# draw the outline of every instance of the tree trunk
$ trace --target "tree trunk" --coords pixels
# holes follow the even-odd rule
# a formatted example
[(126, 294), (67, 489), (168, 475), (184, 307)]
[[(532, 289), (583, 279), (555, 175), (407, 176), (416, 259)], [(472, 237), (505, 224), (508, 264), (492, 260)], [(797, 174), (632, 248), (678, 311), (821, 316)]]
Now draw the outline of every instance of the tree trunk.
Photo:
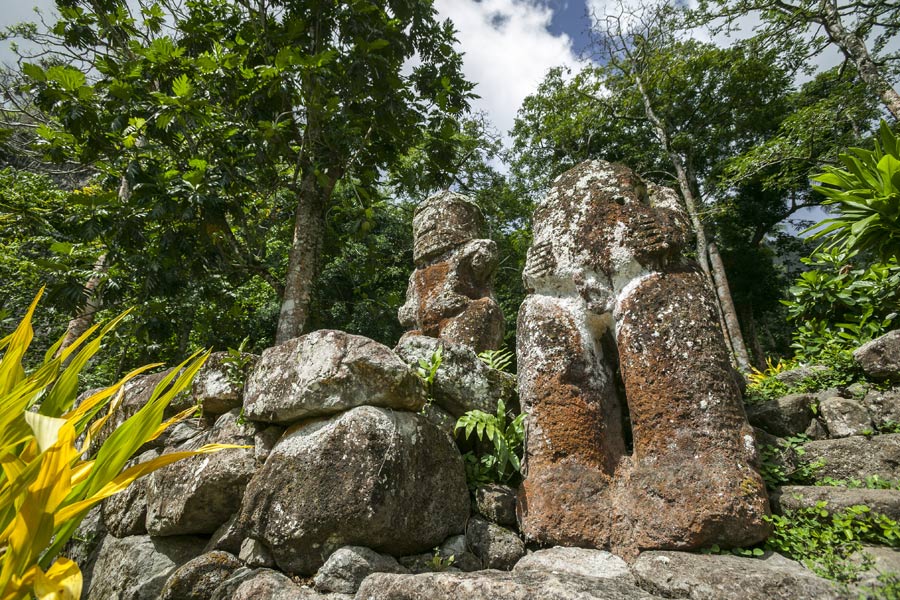
[(94, 264), (91, 276), (84, 287), (87, 298), (85, 304), (69, 322), (63, 341), (55, 356), (59, 356), (92, 326), (96, 313), (102, 308), (102, 301), (98, 292), (98, 288), (102, 280), (108, 271), (107, 254), (103, 252)]
[(739, 369), (745, 373), (750, 372), (750, 361), (731, 294), (724, 267), (715, 243), (710, 243), (708, 249), (713, 276), (723, 315), (729, 335), (733, 352)]
[(885, 106), (896, 120), (900, 120), (900, 94), (896, 91), (867, 50), (864, 40), (858, 35), (845, 29), (834, 0), (825, 0), (822, 4), (823, 11), (822, 24), (831, 41), (838, 46), (848, 60), (852, 62), (857, 69), (861, 79), (877, 94)]
[(752, 351), (752, 362), (754, 367), (760, 371), (764, 371), (766, 367), (766, 356), (760, 340), (753, 315), (752, 304), (742, 306), (741, 311), (742, 320), (745, 325), (749, 346)]
[(290, 250), (284, 293), (277, 327), (275, 343), (280, 343), (298, 336), (303, 332), (308, 317), (313, 286), (318, 272), (325, 231), (325, 215), (327, 204), (334, 186), (334, 180), (330, 180), (327, 186), (323, 188), (319, 183), (312, 167), (308, 165), (303, 171), (295, 215), (292, 244)]

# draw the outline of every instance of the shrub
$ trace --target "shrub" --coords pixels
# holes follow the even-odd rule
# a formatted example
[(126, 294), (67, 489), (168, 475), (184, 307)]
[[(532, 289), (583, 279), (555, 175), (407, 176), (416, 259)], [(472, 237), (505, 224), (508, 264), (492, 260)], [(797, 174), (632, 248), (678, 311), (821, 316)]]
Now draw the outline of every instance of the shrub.
[(477, 410), (469, 411), (459, 418), (455, 427), (456, 431), (462, 429), (467, 440), (474, 431), (480, 441), (486, 438), (492, 443), (491, 450), (479, 456), (472, 452), (464, 454), (469, 485), (472, 489), (491, 482), (506, 483), (512, 480), (520, 471), (520, 457), (524, 440), (524, 413), (510, 419), (507, 414), (504, 401), (499, 399), (496, 415)]
[[(0, 437), (0, 545), (4, 550), (0, 562), (0, 597), (7, 600), (33, 597), (58, 600), (80, 598), (82, 577), (76, 563), (58, 555), (88, 510), (104, 499), (124, 489), (136, 479), (170, 463), (197, 454), (233, 447), (225, 445), (208, 445), (192, 452), (174, 452), (123, 470), (125, 464), (140, 446), (160, 435), (169, 426), (193, 414), (193, 407), (162, 423), (164, 409), (175, 395), (186, 388), (209, 354), (195, 354), (164, 378), (145, 405), (111, 434), (89, 461), (82, 456), (122, 399), (124, 383), (155, 364), (131, 372), (114, 385), (98, 391), (75, 405), (78, 377), (90, 358), (99, 350), (102, 339), (127, 313), (121, 315), (101, 329), (96, 325), (56, 356), (63, 340), (50, 347), (39, 366), (27, 374), (22, 361), (33, 338), (32, 318), (40, 292), (14, 332), (0, 341)], [(106, 405), (109, 411), (97, 418)]]

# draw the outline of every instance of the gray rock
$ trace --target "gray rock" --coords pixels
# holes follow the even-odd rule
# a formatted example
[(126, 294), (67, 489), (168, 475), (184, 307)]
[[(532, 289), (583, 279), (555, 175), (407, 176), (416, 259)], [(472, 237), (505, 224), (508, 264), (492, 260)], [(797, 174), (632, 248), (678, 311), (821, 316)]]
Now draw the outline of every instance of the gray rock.
[[(153, 535), (212, 534), (236, 512), (240, 504), (244, 489), (257, 467), (253, 447), (241, 449), (230, 449), (215, 453), (196, 456), (180, 461), (155, 472), (148, 477), (147, 494), (147, 530)], [(209, 432), (169, 451), (196, 449), (207, 443), (253, 445), (256, 426), (251, 423), (239, 423), (238, 411), (234, 410), (219, 417)]]
[(804, 432), (804, 433), (809, 439), (814, 440), (829, 439), (828, 431), (819, 419), (817, 418), (812, 420)]
[(660, 598), (622, 580), (597, 578), (565, 573), (553, 573), (529, 570), (513, 572), (488, 570), (472, 573), (430, 573), (414, 575), (372, 574), (364, 580), (356, 596), (356, 600), (514, 600), (651, 600)]
[(873, 430), (873, 424), (868, 412), (861, 403), (856, 400), (833, 396), (820, 400), (819, 410), (831, 438), (845, 437), (855, 435), (860, 435)]
[(896, 380), (900, 379), (900, 330), (894, 330), (865, 344), (854, 351), (853, 357), (867, 375), (875, 379), (887, 379)]
[(297, 584), (284, 574), (268, 569), (259, 569), (251, 570), (244, 568), (234, 572), (231, 577), (220, 584), (212, 593), (211, 600), (326, 600), (327, 596), (321, 596), (311, 589)]
[(283, 424), (289, 424), (308, 417), (329, 415), (364, 405), (415, 411), (420, 410), (426, 401), (424, 386), (416, 374), (395, 354), (387, 347), (370, 339), (334, 330), (320, 330), (266, 349), (246, 384), (244, 402), (244, 414), (248, 419)]
[(240, 561), (230, 553), (219, 551), (213, 551), (194, 558), (175, 570), (166, 582), (159, 596), (159, 600), (211, 600), (214, 589), (242, 565)]
[(805, 431), (810, 424), (814, 416), (811, 406), (816, 400), (816, 396), (812, 394), (793, 394), (778, 399), (758, 404), (747, 406), (747, 418), (751, 424), (762, 429), (771, 434), (782, 437), (794, 436)]
[[(120, 538), (136, 535), (142, 535), (147, 533), (146, 525), (147, 501), (146, 497), (148, 478), (142, 477), (134, 482), (121, 492), (104, 500), (102, 504), (102, 512), (105, 525), (110, 534)], [(160, 456), (160, 452), (156, 449), (150, 449), (127, 463), (127, 468)]]
[(846, 391), (851, 397), (859, 399), (864, 397), (872, 387), (869, 383), (865, 382), (856, 382), (846, 387)]
[(900, 387), (894, 387), (888, 390), (870, 389), (862, 400), (862, 404), (870, 414), (874, 424), (877, 429), (883, 429), (900, 424)]
[(433, 402), (426, 404), (422, 412), (428, 421), (429, 421), (453, 439), (455, 435), (455, 426), (457, 422), (456, 418)]
[(279, 439), (283, 434), (285, 430), (283, 427), (272, 425), (262, 430), (257, 432), (254, 437), (254, 454), (257, 464), (263, 464)]
[(525, 547), (523, 541), (513, 532), (487, 520), (476, 516), (469, 519), (466, 529), (466, 536), (467, 544), (482, 561), (484, 568), (489, 569), (510, 570), (525, 554)]
[(516, 509), (516, 491), (511, 487), (500, 484), (491, 484), (478, 488), (475, 493), (476, 505), (480, 514), (487, 519), (500, 525), (513, 527), (517, 526)]
[(754, 434), (757, 447), (762, 458), (777, 467), (781, 468), (784, 473), (793, 473), (798, 467), (798, 458), (794, 449), (782, 438), (777, 437), (767, 433), (759, 428), (754, 428)]
[(724, 555), (709, 555), (674, 552), (643, 552), (633, 565), (632, 570), (642, 588), (667, 598), (687, 598), (694, 600), (813, 600), (839, 599), (843, 597), (833, 583), (817, 576), (798, 563), (773, 553), (758, 559)]
[(427, 361), (438, 348), (442, 348), (442, 361), (431, 387), (431, 394), (436, 404), (457, 418), (469, 410), (478, 409), (492, 414), (496, 413), (498, 400), (502, 399), (508, 408), (516, 406), (515, 387), (515, 376), (489, 367), (480, 359), (472, 349), (464, 345), (426, 336), (405, 336), (394, 349), (402, 359), (415, 368), (421, 358)]
[(240, 560), (249, 567), (264, 567), (269, 568), (275, 566), (275, 562), (271, 553), (261, 541), (251, 538), (245, 538), (241, 544), (239, 555)]
[(192, 382), (191, 391), (194, 402), (202, 405), (204, 414), (219, 415), (241, 407), (242, 403), (243, 385), (253, 366), (258, 361), (259, 356), (248, 353), (241, 353), (242, 370), (238, 365), (230, 366), (228, 361), (229, 353), (224, 351), (211, 354), (204, 365), (198, 372)]
[(859, 576), (856, 590), (859, 594), (859, 598), (891, 598), (886, 592), (878, 593), (878, 588), (882, 587), (883, 583), (878, 581), (879, 576), (888, 576), (894, 578), (900, 578), (900, 549), (867, 545), (863, 547), (862, 553), (854, 555), (851, 560), (860, 564), (869, 565)]
[(821, 365), (809, 365), (797, 367), (793, 369), (781, 372), (775, 375), (775, 379), (789, 386), (795, 385), (806, 379), (814, 376), (820, 373), (825, 373), (829, 371), (829, 367)]
[(205, 553), (214, 550), (220, 550), (228, 552), (235, 555), (239, 554), (242, 542), (244, 538), (244, 532), (242, 531), (238, 522), (238, 515), (234, 514), (221, 526), (213, 533), (205, 549)]
[(108, 535), (103, 541), (95, 564), (89, 590), (86, 595), (87, 600), (156, 600), (170, 575), (180, 566), (199, 555), (206, 541), (195, 537), (152, 538), (148, 536), (134, 536), (120, 539)]
[(625, 561), (609, 552), (600, 550), (566, 547), (557, 546), (552, 548), (539, 550), (526, 555), (515, 564), (514, 571), (540, 571), (554, 573), (562, 573), (594, 578), (622, 580), (633, 584), (635, 580)]
[(425, 551), (439, 545), (448, 535), (460, 533), (464, 527), (469, 503), (462, 458), (452, 441), (420, 415), (364, 405), (333, 417), (300, 424), (288, 430), (248, 485), (239, 520), (249, 534), (268, 545), (280, 569), (297, 574), (313, 574), (336, 549), (348, 545), (362, 545), (397, 556)]
[(321, 592), (334, 592), (354, 595), (365, 577), (372, 573), (408, 573), (409, 571), (398, 563), (396, 559), (388, 555), (378, 553), (366, 547), (354, 546), (348, 546), (338, 550), (331, 555), (315, 576), (314, 584), (316, 589)]
[(900, 520), (900, 491), (888, 489), (854, 489), (832, 486), (784, 486), (775, 493), (770, 495), (773, 511), (781, 515), (785, 509), (792, 510), (810, 507), (815, 507), (818, 502), (825, 501), (829, 510), (838, 511), (857, 505), (866, 505), (875, 512), (883, 514), (894, 520)]
[(457, 535), (447, 538), (441, 545), (438, 550), (441, 557), (448, 562), (452, 557), (452, 566), (464, 572), (469, 572), (483, 569), (482, 568), (481, 560), (471, 552), (469, 550), (465, 535)]
[(854, 479), (865, 480), (866, 476), (877, 475), (883, 479), (892, 480), (900, 479), (900, 434), (887, 434), (870, 437), (854, 436), (831, 440), (812, 441), (803, 445), (804, 454), (797, 459), (802, 463), (809, 464), (819, 461), (824, 461), (824, 465), (816, 472), (819, 477), (829, 476), (838, 479)]

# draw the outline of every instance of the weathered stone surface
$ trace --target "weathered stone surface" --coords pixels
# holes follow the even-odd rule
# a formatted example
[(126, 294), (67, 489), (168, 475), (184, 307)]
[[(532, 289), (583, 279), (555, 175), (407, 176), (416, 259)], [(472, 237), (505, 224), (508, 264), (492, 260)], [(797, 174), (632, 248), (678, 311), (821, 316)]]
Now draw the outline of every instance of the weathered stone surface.
[[(153, 535), (212, 534), (239, 508), (244, 488), (257, 467), (253, 447), (244, 449), (230, 449), (215, 453), (196, 456), (175, 463), (151, 474), (147, 479), (147, 530)], [(254, 423), (240, 422), (238, 409), (218, 417), (210, 431), (166, 452), (195, 449), (207, 443), (220, 443), (252, 446), (256, 429)]]
[(267, 459), (269, 454), (285, 431), (283, 427), (272, 425), (257, 432), (254, 437), (254, 456), (257, 463), (262, 465)]
[(824, 440), (807, 442), (803, 447), (806, 452), (798, 458), (801, 463), (809, 464), (819, 461), (824, 461), (824, 465), (816, 472), (819, 477), (829, 476), (838, 479), (854, 479), (865, 480), (866, 476), (875, 475), (888, 480), (900, 480), (900, 434), (887, 434), (870, 437), (856, 436), (831, 440)]
[[(525, 477), (519, 492), (520, 528), (527, 539), (544, 544), (614, 548), (627, 554), (646, 548), (699, 548), (710, 544), (747, 545), (764, 539), (770, 529), (763, 519), (769, 510), (764, 485), (757, 471), (755, 446), (718, 322), (714, 299), (701, 274), (678, 260), (687, 230), (674, 191), (643, 184), (627, 167), (589, 160), (560, 176), (534, 216), (534, 241), (528, 253), (524, 277), (529, 294), (520, 309), (518, 323), (518, 368), (520, 400), (527, 414)], [(617, 353), (635, 442), (633, 456), (626, 456), (622, 406), (613, 373)]]
[(621, 558), (605, 551), (580, 548), (562, 547), (555, 547), (536, 551), (525, 556), (517, 562), (513, 570), (518, 571), (527, 570), (569, 574), (592, 578), (609, 579), (618, 579), (631, 583), (635, 581), (626, 562)]
[(372, 573), (409, 573), (407, 569), (399, 564), (396, 559), (388, 555), (378, 553), (368, 548), (357, 546), (348, 546), (338, 550), (331, 555), (315, 576), (315, 588), (321, 592), (333, 592), (349, 594), (355, 594), (365, 577)]
[(480, 559), (471, 552), (469, 550), (465, 535), (456, 535), (448, 538), (442, 543), (438, 550), (440, 555), (443, 559), (448, 560), (452, 557), (452, 565), (462, 571), (469, 572), (482, 569), (482, 564)]
[(247, 538), (242, 541), (239, 554), (240, 560), (249, 567), (264, 567), (269, 568), (275, 566), (274, 558), (271, 553), (262, 542), (252, 538)]
[(894, 330), (859, 347), (853, 354), (854, 359), (868, 376), (877, 379), (883, 379), (900, 380), (900, 330)]
[(503, 526), (517, 526), (516, 507), (516, 491), (508, 486), (500, 484), (490, 484), (476, 489), (475, 496), (478, 512), (488, 520)]
[(789, 386), (798, 384), (805, 379), (830, 371), (829, 367), (822, 365), (806, 365), (780, 372), (775, 375), (775, 379)]
[(478, 516), (469, 519), (466, 529), (466, 536), (467, 546), (472, 549), (473, 553), (481, 559), (484, 568), (489, 569), (510, 570), (525, 554), (525, 546), (521, 539), (513, 532)]
[(158, 600), (211, 600), (213, 592), (217, 586), (235, 571), (242, 566), (241, 562), (230, 553), (219, 551), (214, 551), (199, 556), (189, 561), (175, 570), (165, 583)]
[[(119, 493), (104, 500), (102, 504), (102, 512), (105, 525), (110, 534), (120, 538), (137, 535), (147, 534), (146, 523), (147, 502), (146, 495), (148, 479), (144, 477), (137, 480)], [(143, 453), (135, 459), (127, 463), (127, 467), (148, 461), (160, 455), (159, 449), (152, 449)]]
[(862, 554), (858, 553), (850, 559), (859, 564), (869, 564), (868, 568), (859, 575), (857, 583), (855, 587), (859, 598), (890, 598), (889, 594), (884, 591), (878, 594), (878, 589), (883, 586), (883, 582), (879, 582), (878, 578), (882, 575), (895, 578), (900, 577), (900, 550), (888, 547), (870, 546), (863, 546)]
[(433, 403), (429, 403), (423, 408), (422, 413), (428, 421), (452, 438), (455, 438), (455, 426), (457, 422), (457, 418), (452, 415), (448, 412)]
[(198, 372), (192, 381), (191, 392), (194, 402), (202, 405), (204, 414), (219, 415), (241, 407), (242, 401), (243, 384), (259, 357), (248, 353), (241, 353), (242, 369), (228, 365), (229, 352), (222, 351), (211, 354), (204, 365)]
[(403, 337), (395, 349), (399, 356), (414, 368), (422, 358), (427, 361), (440, 347), (442, 354), (442, 361), (431, 387), (431, 394), (435, 403), (457, 418), (469, 410), (480, 410), (492, 414), (496, 413), (498, 400), (503, 400), (508, 409), (517, 405), (515, 387), (516, 383), (513, 375), (489, 368), (469, 347), (446, 340), (417, 335)]
[(356, 600), (536, 600), (653, 600), (659, 598), (623, 580), (598, 578), (565, 573), (552, 573), (528, 570), (513, 572), (488, 570), (471, 573), (432, 573), (412, 575), (372, 574), (364, 580), (356, 596)]
[(861, 403), (856, 400), (835, 396), (830, 396), (820, 401), (819, 410), (830, 437), (835, 438), (862, 434), (873, 431), (873, 424), (868, 412)]
[(201, 553), (205, 542), (201, 538), (185, 537), (152, 538), (148, 536), (134, 536), (120, 539), (108, 535), (102, 542), (94, 568), (89, 590), (86, 595), (87, 600), (156, 600), (168, 578), (176, 569)]
[(278, 566), (289, 573), (313, 574), (331, 553), (343, 546), (361, 544), (396, 556), (429, 550), (449, 536), (463, 531), (469, 504), (462, 458), (450, 439), (420, 415), (365, 406), (325, 419), (299, 424), (287, 431), (246, 489), (240, 520), (249, 534), (265, 543), (272, 551)]
[(244, 534), (238, 522), (238, 515), (234, 514), (222, 525), (213, 533), (204, 551), (209, 552), (215, 550), (220, 550), (228, 552), (235, 555), (239, 554), (241, 545), (244, 538)]
[(816, 576), (798, 563), (773, 553), (763, 558), (747, 558), (730, 555), (709, 555), (672, 552), (648, 552), (641, 554), (631, 569), (643, 588), (666, 598), (688, 598), (692, 600), (829, 600), (843, 597), (832, 582)]
[(784, 486), (778, 492), (771, 495), (771, 499), (773, 512), (780, 514), (785, 510), (793, 510), (810, 507), (815, 507), (818, 502), (823, 501), (827, 502), (827, 509), (831, 511), (838, 511), (857, 505), (864, 505), (870, 507), (873, 512), (884, 514), (894, 520), (900, 520), (900, 491), (888, 489), (854, 489), (832, 486)]
[(815, 394), (792, 394), (775, 400), (753, 405), (747, 407), (747, 418), (751, 424), (764, 430), (773, 435), (784, 437), (794, 436), (803, 432), (808, 428), (814, 417), (812, 406), (816, 400)]
[(364, 405), (416, 411), (422, 408), (426, 399), (424, 387), (417, 375), (389, 348), (368, 338), (334, 330), (320, 330), (266, 349), (253, 370), (245, 388), (244, 399), (244, 415), (249, 419), (274, 423), (289, 424), (309, 417), (329, 415)]
[(258, 569), (252, 570), (243, 568), (234, 572), (232, 576), (220, 584), (212, 593), (211, 600), (336, 600), (353, 598), (343, 595), (320, 595), (310, 588), (298, 585), (285, 575), (276, 571), (268, 569)]
[(480, 209), (467, 196), (445, 190), (431, 196), (417, 207), (413, 220), (414, 254), (415, 269), (410, 277), (405, 304), (399, 309), (400, 323), (411, 330), (412, 335), (422, 335), (449, 340), (480, 351), (498, 348), (502, 342), (504, 321), (502, 313), (492, 293), (493, 277), (498, 264), (496, 242), (483, 238), (484, 219)]
[(876, 428), (882, 429), (900, 424), (900, 387), (894, 387), (887, 390), (870, 389), (862, 400), (862, 404), (870, 414)]

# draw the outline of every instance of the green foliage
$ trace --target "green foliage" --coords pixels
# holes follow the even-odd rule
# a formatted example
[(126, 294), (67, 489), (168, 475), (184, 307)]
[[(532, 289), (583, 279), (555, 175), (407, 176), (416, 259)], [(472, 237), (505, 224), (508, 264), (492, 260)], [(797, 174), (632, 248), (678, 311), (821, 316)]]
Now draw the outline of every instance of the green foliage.
[(502, 348), (497, 350), (486, 350), (478, 354), (478, 358), (489, 367), (501, 371), (507, 371), (515, 357), (508, 349)]
[(900, 574), (891, 572), (886, 573), (879, 573), (874, 581), (857, 586), (858, 592), (858, 600), (900, 600)]
[(850, 350), (888, 331), (900, 310), (900, 266), (894, 258), (885, 263), (876, 263), (865, 267), (854, 264), (848, 254), (836, 248), (817, 252), (802, 262), (812, 268), (804, 273), (789, 290), (790, 299), (782, 302), (788, 307), (788, 319), (796, 323), (793, 346), (797, 360), (814, 360), (825, 363), (827, 359), (839, 358), (842, 350)]
[(891, 481), (884, 479), (877, 475), (871, 475), (862, 480), (852, 478), (845, 480), (840, 480), (827, 476), (815, 481), (815, 485), (841, 487), (852, 489), (885, 489), (900, 490), (900, 480)]
[(806, 453), (802, 445), (810, 440), (806, 435), (790, 436), (780, 441), (778, 446), (765, 444), (760, 447), (760, 473), (770, 491), (785, 485), (808, 485), (816, 481), (817, 472), (825, 465), (824, 461), (818, 460), (808, 464), (800, 462), (797, 466), (790, 470), (788, 466), (797, 462), (794, 458), (802, 456)]
[(431, 572), (441, 572), (445, 571), (453, 565), (455, 561), (455, 555), (450, 555), (446, 557), (442, 556), (440, 549), (436, 547), (433, 550), (433, 554), (429, 561), (424, 564)]
[(416, 372), (425, 385), (429, 395), (438, 370), (442, 364), (443, 358), (442, 353), (443, 347), (439, 346), (431, 355), (428, 359), (420, 358), (418, 362), (418, 366)]
[(875, 140), (875, 150), (851, 148), (849, 153), (839, 155), (845, 168), (826, 167), (824, 172), (813, 179), (820, 184), (813, 189), (827, 197), (823, 204), (837, 207), (839, 216), (824, 220), (806, 231), (814, 231), (811, 239), (827, 238), (827, 248), (839, 248), (851, 256), (862, 251), (871, 251), (883, 261), (900, 258), (900, 142), (888, 126), (882, 119), (880, 127), (880, 140)]
[(862, 543), (869, 543), (897, 547), (900, 543), (900, 527), (897, 522), (864, 506), (854, 506), (842, 511), (833, 512), (827, 511), (825, 502), (820, 502), (814, 507), (785, 511), (784, 515), (774, 515), (768, 519), (775, 529), (765, 545), (767, 549), (773, 550), (799, 561), (821, 576), (841, 582), (851, 582), (867, 566), (850, 561), (850, 557), (862, 551)]
[(463, 430), (463, 436), (467, 441), (474, 432), (480, 442), (486, 438), (491, 444), (491, 450), (478, 456), (474, 453), (467, 453), (466, 457), (468, 482), (471, 489), (488, 482), (507, 483), (517, 476), (520, 470), (521, 453), (524, 440), (524, 414), (520, 414), (511, 419), (507, 413), (504, 401), (499, 399), (496, 414), (492, 415), (479, 410), (469, 411), (459, 418), (455, 426), (455, 431)]

